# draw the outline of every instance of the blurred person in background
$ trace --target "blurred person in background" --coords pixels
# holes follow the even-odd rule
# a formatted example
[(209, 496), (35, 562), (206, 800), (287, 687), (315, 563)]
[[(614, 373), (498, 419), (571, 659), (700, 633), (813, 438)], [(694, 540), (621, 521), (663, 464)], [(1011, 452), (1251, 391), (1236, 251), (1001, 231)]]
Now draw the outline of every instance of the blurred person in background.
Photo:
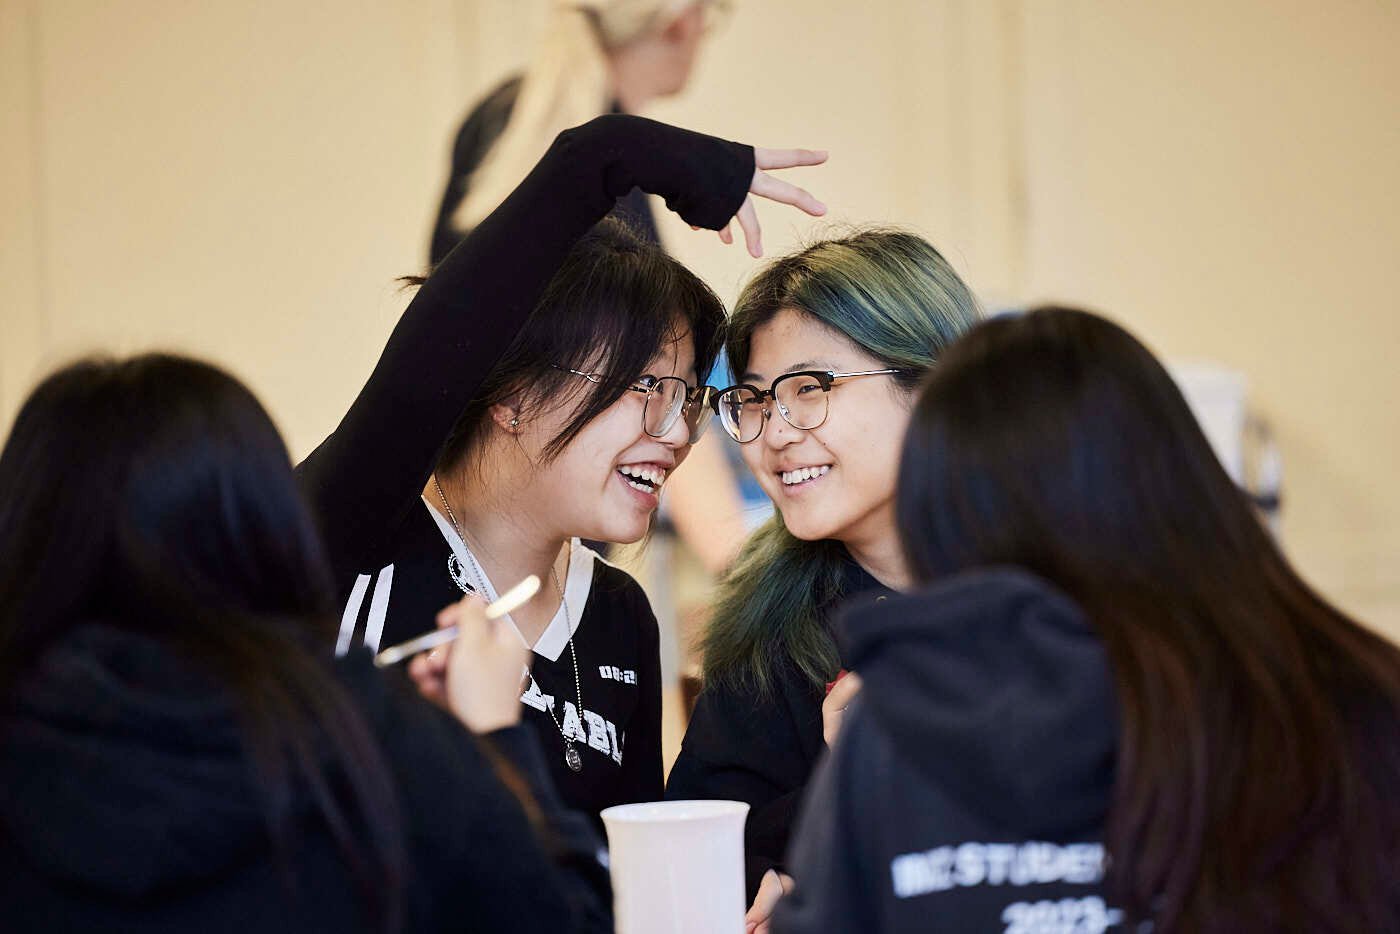
[(277, 431), (251, 392), (223, 371), (184, 357), (150, 355), (75, 363), (46, 378), (27, 399), (0, 454), (0, 922), (5, 931), (279, 932), (512, 931), (612, 931), (608, 881), (589, 822), (560, 808), (531, 731), (520, 725), (519, 682), (526, 651), (507, 627), (488, 624), (480, 605), (450, 607), (445, 616), (464, 629), (445, 712), (374, 669), (365, 651), (331, 659), (337, 601), (331, 567)]
[[(544, 153), (559, 132), (606, 113), (640, 113), (651, 100), (680, 93), (688, 83), (703, 36), (728, 6), (723, 0), (556, 0), (540, 47), (524, 74), (510, 77), (478, 103), (461, 125), (453, 145), (451, 169), (434, 227), (429, 260), (433, 266), (508, 195)], [(656, 224), (644, 192), (634, 187), (619, 200), (614, 213), (652, 242), (659, 242)]]
[(667, 787), (667, 797), (733, 799), (751, 804), (745, 832), (747, 886), (758, 920), (783, 887), (782, 869), (792, 823), (810, 773), (860, 684), (858, 676), (840, 677), (848, 665), (832, 634), (832, 611), (842, 600), (861, 593), (892, 594), (909, 584), (895, 526), (894, 495), (899, 446), (918, 384), (949, 344), (979, 319), (979, 305), (968, 287), (930, 243), (909, 232), (874, 230), (823, 241), (769, 264), (743, 289), (731, 319), (726, 348), (736, 383), (717, 397), (719, 418), (778, 512), (749, 539), (721, 586), (703, 643), (703, 688)]
[(849, 612), (842, 628), (866, 683), (831, 754), (818, 769), (792, 850), (796, 890), (778, 902), (773, 931), (948, 931), (1369, 932), (1400, 931), (1400, 650), (1320, 598), (1296, 573), (1221, 465), (1173, 380), (1147, 349), (1119, 326), (1071, 308), (988, 321), (948, 350), (921, 393), (903, 447), (897, 497), (898, 527), (915, 592)]

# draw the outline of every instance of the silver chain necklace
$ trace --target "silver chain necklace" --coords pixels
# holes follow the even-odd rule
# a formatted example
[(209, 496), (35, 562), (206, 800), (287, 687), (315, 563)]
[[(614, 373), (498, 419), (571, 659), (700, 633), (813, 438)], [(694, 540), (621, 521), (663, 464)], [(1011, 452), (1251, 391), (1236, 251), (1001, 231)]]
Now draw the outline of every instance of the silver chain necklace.
[[(476, 582), (482, 597), (488, 597), (487, 577), (466, 541), (462, 530), (435, 474), (433, 478), (434, 485), (454, 529), (462, 543), (468, 559), (477, 578)], [(568, 644), (571, 654), (578, 704), (577, 710), (581, 718), (584, 712), (577, 655), (573, 638), (573, 625), (568, 605), (552, 562), (549, 575), (559, 595), (569, 633)], [(552, 709), (552, 705), (547, 703), (545, 709), (563, 738), (565, 746), (564, 762), (571, 771), (578, 772), (582, 769), (582, 758), (574, 744), (574, 739), (568, 735)], [(467, 577), (466, 571), (454, 551), (448, 557), (448, 571), (453, 581), (464, 594), (474, 590)], [(544, 696), (532, 672), (527, 670), (527, 675), (536, 692)]]

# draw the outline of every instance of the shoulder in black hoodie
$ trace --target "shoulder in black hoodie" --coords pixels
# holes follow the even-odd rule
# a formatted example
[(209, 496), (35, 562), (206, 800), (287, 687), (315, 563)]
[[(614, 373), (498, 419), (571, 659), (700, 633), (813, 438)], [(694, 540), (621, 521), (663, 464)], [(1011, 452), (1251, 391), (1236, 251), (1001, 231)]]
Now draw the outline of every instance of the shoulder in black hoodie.
[[(747, 898), (752, 901), (767, 870), (788, 871), (783, 860), (800, 802), (816, 762), (824, 749), (822, 708), (824, 687), (809, 680), (790, 659), (777, 655), (771, 658), (772, 690), (767, 693), (708, 683), (699, 697), (666, 786), (667, 799), (733, 799), (751, 804), (745, 827), (745, 870)], [(845, 600), (860, 595), (879, 600), (893, 594), (847, 555), (837, 597), (821, 609), (821, 625), (831, 627), (837, 606)], [(843, 653), (841, 667), (850, 667)]]
[[(269, 841), (259, 796), (229, 698), (155, 641), (96, 624), (80, 629), (41, 658), (0, 723), (0, 928), (5, 931), (354, 932), (370, 930), (362, 897), (309, 798), (284, 802), (296, 825), (290, 853), (278, 858)], [(387, 759), (398, 793), (408, 860), (403, 931), (611, 931), (608, 883), (598, 844), (585, 819), (560, 809), (526, 727), (513, 727), (476, 742), (455, 720), (410, 693), (410, 687), (373, 669), (365, 653), (336, 662), (337, 674), (360, 706)], [(538, 839), (519, 803), (497, 778), (480, 742), (491, 742), (531, 785), (553, 840)]]
[(865, 681), (837, 743), (815, 774), (790, 855), (797, 891), (782, 900), (773, 918), (774, 932), (999, 932), (1033, 934), (1116, 931), (1121, 919), (1103, 895), (1103, 826), (1112, 787), (1117, 731), (1116, 705), (1107, 657), (1100, 641), (1075, 604), (1044, 582), (1016, 569), (968, 572), (922, 592), (852, 608), (843, 619), (850, 661)]

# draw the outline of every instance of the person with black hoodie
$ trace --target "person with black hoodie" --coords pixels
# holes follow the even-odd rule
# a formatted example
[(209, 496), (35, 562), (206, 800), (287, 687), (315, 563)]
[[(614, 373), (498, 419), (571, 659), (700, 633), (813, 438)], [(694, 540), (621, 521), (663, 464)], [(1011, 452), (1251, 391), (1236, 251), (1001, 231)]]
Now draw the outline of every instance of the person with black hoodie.
[(950, 349), (923, 389), (904, 442), (897, 500), (900, 538), (919, 589), (880, 605), (851, 608), (842, 624), (851, 659), (866, 683), (813, 783), (790, 854), (796, 888), (777, 903), (772, 931), (954, 932), (1367, 932), (1400, 930), (1400, 808), (1392, 791), (1400, 780), (1400, 650), (1325, 602), (1299, 578), (1221, 465), (1168, 373), (1134, 337), (1100, 317), (1069, 309), (1045, 309), (982, 324)]
[[(853, 606), (842, 616), (850, 662), (864, 679), (861, 694), (848, 711), (828, 764), (816, 770), (792, 853), (795, 891), (777, 903), (773, 931), (1104, 931), (1122, 915), (1104, 902), (1102, 826), (1113, 775), (1114, 701), (1104, 649), (1073, 602), (1031, 574), (1007, 568), (971, 571), (921, 592)], [(1035, 927), (1036, 917), (1054, 918), (1059, 926)]]
[(80, 361), (43, 381), (24, 404), (0, 456), (0, 926), (6, 931), (176, 932), (611, 931), (611, 905), (600, 843), (583, 817), (560, 807), (516, 699), (525, 650), (505, 627), (490, 627), (479, 603), (451, 608), (469, 650), (452, 653), (450, 714), (424, 701), (404, 678), (386, 679), (360, 651), (335, 661), (324, 645), (334, 630), (332, 577), (313, 521), (299, 495), (285, 448), (266, 413), (241, 383), (205, 363), (151, 354), (126, 360)]

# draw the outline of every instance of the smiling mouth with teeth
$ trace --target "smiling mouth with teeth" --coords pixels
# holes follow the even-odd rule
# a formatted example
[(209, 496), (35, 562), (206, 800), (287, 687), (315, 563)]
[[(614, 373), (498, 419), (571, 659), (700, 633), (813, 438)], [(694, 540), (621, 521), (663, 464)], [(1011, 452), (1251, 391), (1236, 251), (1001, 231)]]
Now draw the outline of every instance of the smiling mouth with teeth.
[(658, 493), (666, 478), (668, 472), (663, 468), (647, 465), (625, 465), (618, 468), (618, 472), (630, 486), (642, 492), (652, 494)]
[(779, 476), (783, 485), (792, 486), (823, 476), (831, 469), (831, 465), (821, 465), (823, 466), (805, 467), (794, 470), (780, 472)]

